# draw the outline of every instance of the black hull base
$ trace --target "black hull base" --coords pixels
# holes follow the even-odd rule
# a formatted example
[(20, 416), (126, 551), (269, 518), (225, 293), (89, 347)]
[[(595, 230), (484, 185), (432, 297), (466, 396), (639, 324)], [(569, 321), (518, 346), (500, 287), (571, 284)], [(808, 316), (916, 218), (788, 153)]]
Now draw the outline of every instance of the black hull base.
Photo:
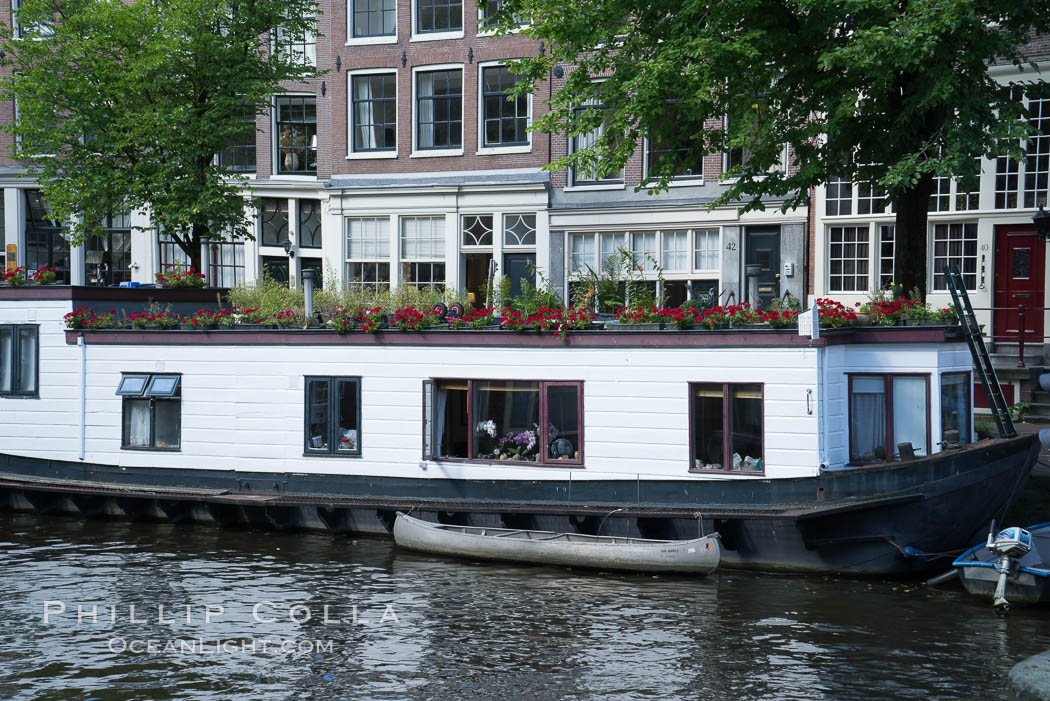
[(1001, 519), (1025, 485), (1038, 454), (1039, 444), (1034, 436), (992, 441), (906, 463), (826, 472), (813, 478), (657, 481), (542, 481), (415, 479), (154, 468), (128, 468), (0, 455), (0, 508), (129, 520), (203, 523), (227, 527), (375, 534), (388, 534), (395, 510), (408, 510), (425, 519), (449, 523), (574, 532), (654, 538), (688, 539), (717, 530), (722, 536), (723, 567), (781, 571), (868, 574), (920, 574), (948, 567), (951, 555), (978, 540), (993, 517)]

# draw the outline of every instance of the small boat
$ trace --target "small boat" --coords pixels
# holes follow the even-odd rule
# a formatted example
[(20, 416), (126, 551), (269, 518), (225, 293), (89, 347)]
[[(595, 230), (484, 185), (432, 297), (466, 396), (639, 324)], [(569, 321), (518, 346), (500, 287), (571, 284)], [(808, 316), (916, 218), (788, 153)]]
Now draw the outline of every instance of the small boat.
[[(1013, 528), (1006, 529), (993, 538), (966, 551), (953, 562), (953, 566), (959, 570), (965, 589), (971, 594), (988, 597), (994, 595), (996, 610), (1003, 612), (1008, 609), (1010, 604), (1032, 604), (1050, 601), (1050, 521), (1023, 529)], [(1003, 562), (1006, 562), (1005, 591), (997, 591)], [(1007, 549), (1012, 541), (1023, 543), (1023, 547), (1016, 550), (1005, 550), (1003, 546), (1005, 540)]]
[(719, 535), (715, 534), (690, 540), (661, 540), (515, 529), (451, 525), (427, 522), (398, 511), (393, 530), (393, 536), (398, 546), (427, 553), (471, 558), (641, 572), (677, 572), (706, 575), (718, 568), (720, 558)]

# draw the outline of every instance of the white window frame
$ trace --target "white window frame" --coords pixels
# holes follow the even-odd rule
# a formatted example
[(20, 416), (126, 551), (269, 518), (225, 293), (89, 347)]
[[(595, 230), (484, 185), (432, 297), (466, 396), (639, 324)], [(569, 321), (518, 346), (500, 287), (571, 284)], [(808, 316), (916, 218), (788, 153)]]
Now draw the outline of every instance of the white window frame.
[(346, 40), (345, 45), (350, 46), (376, 45), (397, 43), (399, 27), (397, 1), (394, 0), (395, 9), (394, 14), (394, 29), (392, 34), (366, 37), (354, 37), (353, 33), (354, 25), (354, 4), (355, 0), (347, 0), (346, 8), (347, 12)]
[[(570, 167), (566, 171), (567, 184), (563, 191), (572, 192), (576, 191), (581, 192), (607, 190), (624, 190), (626, 187), (626, 173), (621, 169), (621, 177), (619, 181), (601, 182), (583, 181), (587, 184), (576, 184), (575, 172), (576, 168)], [(574, 141), (579, 135), (577, 136), (567, 136), (567, 142), (566, 147), (569, 154), (574, 153)], [(601, 83), (605, 80), (596, 80), (592, 83)]]
[[(399, 108), (401, 99), (398, 69), (356, 69), (347, 71), (347, 153), (346, 160), (369, 159), (397, 159), (401, 143), (400, 134)], [(354, 130), (353, 117), (353, 77), (393, 74), (395, 78), (395, 148), (391, 151), (353, 151)]]
[[(466, 123), (464, 110), (467, 90), (465, 65), (461, 63), (447, 63), (412, 67), (411, 79), (412, 121), (411, 129), (412, 133), (410, 158), (423, 158), (461, 156), (466, 152), (462, 145), (465, 141), (465, 133)], [(462, 76), (461, 85), (461, 147), (456, 149), (431, 149), (419, 150), (417, 142), (418, 138), (418, 73), (425, 72), (446, 71), (449, 70), (459, 70)]]
[[(342, 234), (342, 270), (344, 277), (342, 282), (344, 289), (350, 289), (350, 280), (347, 275), (348, 267), (353, 263), (388, 263), (388, 276), (387, 289), (393, 289), (396, 284), (397, 265), (399, 261), (400, 247), (400, 223), (398, 217), (384, 212), (355, 212), (350, 215), (343, 215)], [(355, 258), (350, 258), (349, 233), (350, 219), (383, 219), (387, 219), (387, 257)]]
[[(317, 27), (317, 16), (313, 16), (313, 27), (302, 36), (303, 41), (301, 42), (304, 47), (309, 45), (313, 45), (313, 55), (311, 60), (304, 54), (303, 61), (293, 61), (297, 65), (317, 67), (318, 36)], [(277, 27), (272, 33), (271, 50), (275, 54), (279, 53), (284, 53), (284, 47), (296, 44), (298, 42), (288, 41), (286, 36), (284, 41), (281, 40), (282, 31), (281, 27)], [(285, 56), (290, 57), (295, 56), (290, 51)]]
[[(721, 236), (722, 230), (720, 226), (696, 226), (689, 227), (691, 248), (690, 253), (691, 257), (690, 262), (690, 272), (695, 273), (714, 273), (719, 276), (721, 272)], [(717, 268), (701, 268), (696, 266), (696, 254), (698, 250), (698, 239), (697, 234), (700, 230), (705, 232), (712, 231), (715, 233), (716, 243), (715, 247)]]
[[(270, 115), (269, 119), (271, 132), (271, 144), (270, 148), (271, 164), (271, 178), (280, 181), (291, 181), (316, 182), (318, 178), (316, 173), (312, 175), (296, 174), (284, 174), (278, 172), (279, 156), (279, 140), (280, 136), (277, 124), (277, 102), (279, 98), (294, 97), (309, 97), (315, 99), (315, 116), (317, 112), (317, 94), (305, 92), (289, 92), (273, 96), (270, 101)], [(321, 150), (319, 122), (317, 122), (318, 127), (314, 133), (318, 140), (317, 153), (319, 162)]]
[[(824, 275), (826, 288), (829, 294), (842, 295), (868, 294), (873, 288), (873, 279), (878, 281), (878, 274), (876, 270), (880, 259), (877, 250), (873, 248), (872, 233), (873, 228), (871, 220), (857, 223), (845, 222), (826, 225), (824, 230), (826, 270)], [(863, 276), (866, 281), (862, 289), (846, 290), (833, 290), (831, 284), (831, 232), (831, 228), (851, 228), (857, 230), (858, 238), (855, 244), (866, 243), (868, 253), (864, 259), (867, 263), (867, 271)], [(862, 260), (859, 256), (854, 256), (850, 259), (842, 258), (838, 260), (852, 260), (856, 262)], [(847, 275), (857, 280), (862, 276), (855, 272)], [(848, 274), (840, 273), (838, 277), (843, 278)], [(864, 241), (859, 240), (862, 232)]]
[(479, 62), (476, 76), (477, 84), (477, 155), (513, 154), (518, 153), (531, 153), (533, 146), (532, 132), (530, 128), (533, 122), (533, 104), (531, 91), (527, 96), (527, 121), (526, 134), (528, 143), (523, 145), (503, 146), (484, 146), (485, 131), (484, 108), (484, 68), (490, 68), (504, 66), (504, 61)]
[[(702, 170), (700, 176), (677, 176), (671, 179), (668, 183), (668, 187), (693, 187), (705, 184), (705, 178)], [(650, 140), (648, 136), (644, 136), (642, 145), (643, 149), (643, 182), (650, 183)]]
[(464, 0), (462, 7), (462, 28), (456, 31), (440, 32), (429, 32), (419, 33), (417, 25), (418, 19), (418, 0), (408, 0), (411, 19), (411, 33), (410, 42), (420, 42), (464, 39), (465, 33), (468, 3)]

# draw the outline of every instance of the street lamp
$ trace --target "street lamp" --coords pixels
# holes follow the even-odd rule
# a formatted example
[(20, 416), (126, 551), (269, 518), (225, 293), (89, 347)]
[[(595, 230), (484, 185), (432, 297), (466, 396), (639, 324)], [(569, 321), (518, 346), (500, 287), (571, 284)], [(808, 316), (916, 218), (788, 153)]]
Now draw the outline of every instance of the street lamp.
[(1033, 217), (1033, 222), (1035, 226), (1036, 233), (1046, 240), (1050, 240), (1050, 213), (1047, 212), (1041, 204), (1039, 210)]

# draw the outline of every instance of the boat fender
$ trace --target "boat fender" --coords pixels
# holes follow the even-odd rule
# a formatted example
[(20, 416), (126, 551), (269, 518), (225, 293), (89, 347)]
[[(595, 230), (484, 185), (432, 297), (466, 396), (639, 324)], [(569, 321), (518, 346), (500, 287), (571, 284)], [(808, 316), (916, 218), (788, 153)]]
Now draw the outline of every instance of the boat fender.
[(924, 562), (927, 561), (927, 557), (925, 553), (910, 546), (904, 546), (901, 551), (905, 556), (907, 558), (917, 559)]

